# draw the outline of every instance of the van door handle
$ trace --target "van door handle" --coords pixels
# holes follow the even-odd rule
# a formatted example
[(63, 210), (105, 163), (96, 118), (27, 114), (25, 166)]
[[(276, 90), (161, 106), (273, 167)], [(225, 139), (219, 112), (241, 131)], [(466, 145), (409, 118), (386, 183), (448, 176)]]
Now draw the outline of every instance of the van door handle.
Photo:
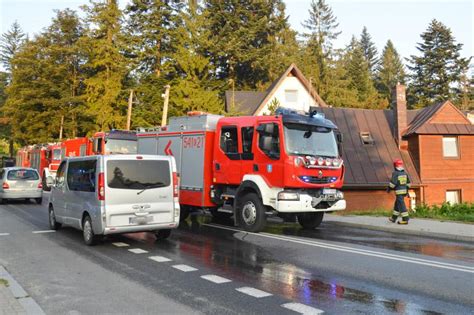
[(220, 170), (220, 164), (218, 163), (215, 164), (215, 169), (218, 170)]

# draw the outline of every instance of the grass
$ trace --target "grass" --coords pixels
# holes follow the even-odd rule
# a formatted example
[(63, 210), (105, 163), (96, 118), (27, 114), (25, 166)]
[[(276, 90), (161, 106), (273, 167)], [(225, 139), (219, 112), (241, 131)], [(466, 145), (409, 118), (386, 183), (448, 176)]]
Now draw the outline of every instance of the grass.
[(9, 285), (8, 281), (6, 279), (0, 278), (0, 285), (4, 285), (2, 286), (8, 287)]
[[(474, 223), (474, 203), (463, 203), (452, 205), (448, 203), (444, 203), (438, 206), (437, 205), (433, 206), (421, 205), (416, 207), (416, 212), (410, 211), (410, 217), (415, 218), (424, 218), (448, 221), (456, 221), (466, 223)], [(343, 215), (356, 215), (379, 216), (390, 216), (393, 210), (379, 209), (375, 209), (373, 210), (349, 211), (341, 213)]]

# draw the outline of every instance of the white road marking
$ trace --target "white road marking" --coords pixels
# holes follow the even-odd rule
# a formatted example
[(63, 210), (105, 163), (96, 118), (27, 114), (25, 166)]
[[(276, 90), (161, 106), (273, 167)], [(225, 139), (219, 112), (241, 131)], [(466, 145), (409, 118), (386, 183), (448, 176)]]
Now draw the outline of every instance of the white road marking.
[(6, 236), (10, 235), (10, 233), (0, 233), (0, 236)]
[(148, 251), (138, 248), (134, 248), (132, 249), (127, 250), (131, 252), (133, 253), (138, 254), (148, 253)]
[(128, 247), (129, 245), (129, 244), (121, 242), (115, 242), (111, 244), (117, 247)]
[(173, 265), (172, 267), (181, 271), (186, 272), (190, 272), (198, 270), (198, 269), (195, 268), (187, 265), (181, 264), (179, 265)]
[(325, 312), (321, 310), (316, 308), (315, 308), (299, 303), (287, 303), (280, 305), (283, 307), (301, 314), (308, 315), (315, 315), (322, 314)]
[(273, 295), (271, 294), (261, 290), (250, 287), (242, 287), (240, 288), (236, 288), (236, 290), (240, 292), (256, 298), (261, 298), (271, 296)]
[(167, 262), (172, 261), (171, 259), (161, 256), (152, 256), (148, 257), (148, 258), (157, 262)]
[(257, 236), (270, 238), (278, 240), (311, 246), (318, 247), (357, 254), (399, 261), (445, 269), (446, 269), (470, 273), (474, 273), (474, 267), (460, 265), (434, 261), (412, 257), (374, 251), (370, 250), (358, 249), (315, 241), (307, 240), (302, 240), (290, 237), (273, 235), (274, 234), (262, 233), (254, 233), (222, 226), (211, 224), (202, 224), (202, 225), (211, 227), (224, 229), (232, 231), (246, 233)]
[(232, 281), (226, 278), (221, 277), (216, 275), (204, 275), (200, 277), (206, 280), (210, 281), (214, 283), (219, 284), (225, 283), (232, 282)]
[(41, 231), (33, 231), (31, 232), (35, 234), (48, 233), (52, 233), (57, 231), (54, 230), (45, 230)]

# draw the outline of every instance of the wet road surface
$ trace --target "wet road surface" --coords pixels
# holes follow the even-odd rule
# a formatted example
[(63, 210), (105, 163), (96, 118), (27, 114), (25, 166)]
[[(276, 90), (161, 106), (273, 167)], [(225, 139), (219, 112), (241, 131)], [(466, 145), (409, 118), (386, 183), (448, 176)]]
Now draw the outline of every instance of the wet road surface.
[[(356, 313), (434, 314), (438, 313), (463, 314), (472, 312), (474, 305), (472, 299), (474, 287), (473, 244), (444, 241), (420, 237), (404, 236), (325, 223), (316, 231), (303, 231), (294, 223), (270, 223), (265, 232), (259, 234), (247, 233), (235, 229), (230, 221), (213, 221), (210, 217), (194, 216), (189, 219), (165, 241), (156, 242), (153, 234), (141, 233), (110, 237), (96, 247), (83, 246), (81, 232), (66, 227), (58, 232), (33, 236), (28, 229), (47, 230), (47, 208), (31, 204), (14, 203), (2, 206), (0, 212), (1, 218), (8, 217), (11, 222), (4, 226), (0, 221), (0, 233), (12, 228), (14, 224), (22, 227), (9, 231), (14, 239), (0, 238), (0, 263), (6, 263), (12, 273), (24, 280), (39, 304), (53, 313), (68, 311), (68, 303), (53, 307), (46, 297), (55, 295), (60, 288), (54, 288), (38, 281), (38, 275), (28, 273), (28, 260), (32, 251), (25, 242), (44, 242), (45, 250), (72, 251), (76, 255), (186, 307), (203, 313), (216, 314), (251, 313), (258, 314), (290, 314), (294, 312), (281, 306), (293, 303), (310, 306), (329, 314)], [(240, 293), (240, 288), (253, 288), (272, 295), (259, 298)], [(209, 275), (219, 277), (229, 281), (218, 284), (201, 278)], [(148, 313), (146, 306), (136, 305), (138, 312)], [(147, 252), (134, 254), (128, 249), (140, 249)], [(185, 273), (182, 265), (197, 269)], [(164, 257), (167, 261), (157, 262), (151, 258)], [(70, 294), (80, 294), (85, 290), (78, 289)], [(117, 243), (127, 244), (127, 247), (116, 247)], [(75, 303), (74, 309), (82, 310)]]

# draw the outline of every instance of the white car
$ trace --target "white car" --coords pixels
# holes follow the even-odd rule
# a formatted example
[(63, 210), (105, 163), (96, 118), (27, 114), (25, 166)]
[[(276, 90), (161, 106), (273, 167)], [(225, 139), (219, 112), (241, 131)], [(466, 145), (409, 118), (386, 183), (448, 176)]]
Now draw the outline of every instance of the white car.
[(12, 199), (34, 199), (38, 204), (42, 204), (42, 184), (41, 179), (37, 171), (31, 168), (15, 167), (9, 167), (1, 169), (0, 174), (1, 187), (0, 188), (0, 202)]
[(153, 231), (158, 239), (168, 238), (172, 229), (178, 228), (180, 211), (178, 197), (178, 179), (174, 157), (151, 155), (108, 155), (67, 158), (61, 162), (52, 189), (49, 201), (49, 222), (51, 229), (55, 230), (64, 225), (71, 226), (83, 231), (84, 242), (88, 245), (94, 245), (103, 235), (122, 233)]

